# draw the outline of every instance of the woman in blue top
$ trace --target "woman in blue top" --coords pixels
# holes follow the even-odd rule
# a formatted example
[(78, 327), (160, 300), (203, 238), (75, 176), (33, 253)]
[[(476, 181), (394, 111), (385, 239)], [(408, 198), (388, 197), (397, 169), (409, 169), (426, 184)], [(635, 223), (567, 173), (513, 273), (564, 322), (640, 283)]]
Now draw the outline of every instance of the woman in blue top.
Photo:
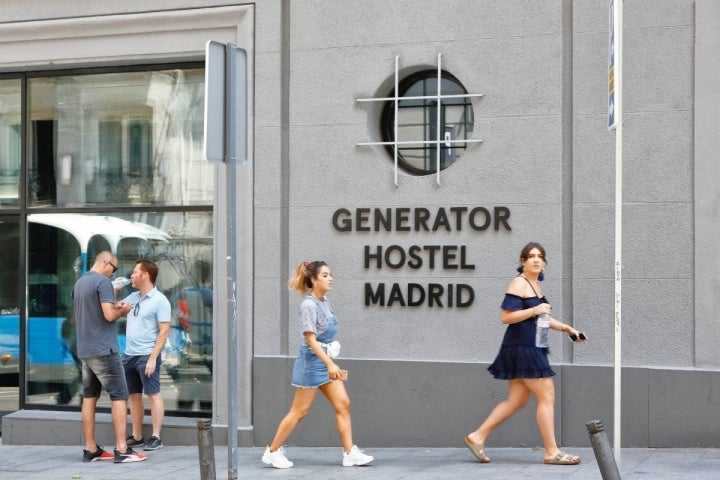
[[(574, 465), (580, 462), (580, 457), (562, 452), (556, 444), (554, 429), (554, 384), (552, 378), (555, 374), (550, 367), (547, 357), (548, 349), (535, 346), (537, 315), (550, 314), (552, 308), (543, 295), (539, 284), (546, 261), (545, 249), (540, 244), (532, 242), (521, 249), (519, 275), (510, 282), (501, 306), (501, 323), (508, 325), (500, 350), (495, 360), (488, 368), (495, 378), (508, 380), (508, 398), (496, 406), (480, 427), (465, 438), (465, 444), (480, 462), (487, 464), (490, 460), (484, 450), (486, 438), (501, 424), (515, 413), (524, 407), (533, 393), (537, 399), (536, 419), (543, 440), (545, 452), (544, 463), (549, 464)], [(579, 337), (579, 342), (586, 338), (573, 328), (551, 317), (549, 328)]]
[(332, 346), (328, 344), (333, 342), (338, 329), (338, 323), (333, 310), (325, 295), (332, 287), (332, 275), (328, 265), (322, 261), (298, 263), (289, 284), (289, 288), (296, 290), (305, 297), (301, 304), (299, 317), (300, 331), (303, 337), (293, 369), (292, 384), (296, 388), (293, 402), (289, 411), (280, 423), (274, 438), (262, 456), (263, 462), (276, 468), (290, 468), (294, 464), (285, 457), (283, 445), (296, 426), (309, 412), (318, 389), (327, 397), (334, 409), (337, 427), (344, 450), (342, 462), (343, 466), (356, 466), (365, 465), (373, 461), (373, 457), (365, 454), (353, 443), (350, 412), (350, 400), (344, 382), (347, 378), (348, 370), (343, 370), (333, 361)]

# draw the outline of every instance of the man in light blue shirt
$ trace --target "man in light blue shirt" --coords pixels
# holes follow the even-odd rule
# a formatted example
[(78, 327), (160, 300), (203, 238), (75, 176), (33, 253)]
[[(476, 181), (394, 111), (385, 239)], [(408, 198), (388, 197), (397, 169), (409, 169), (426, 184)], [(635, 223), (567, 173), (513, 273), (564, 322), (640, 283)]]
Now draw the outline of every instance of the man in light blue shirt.
[[(160, 437), (165, 408), (160, 392), (160, 379), (161, 353), (170, 331), (171, 307), (167, 298), (154, 286), (158, 273), (157, 263), (147, 259), (138, 259), (131, 275), (131, 286), (139, 290), (126, 297), (124, 301), (132, 305), (132, 310), (127, 314), (126, 335), (126, 347), (122, 358), (129, 395), (129, 403), (132, 420), (132, 433), (127, 439), (128, 446), (142, 446), (144, 450), (156, 450), (163, 447)], [(142, 430), (144, 408), (142, 396), (143, 392), (147, 395), (150, 403), (152, 426), (152, 434), (148, 441), (144, 441)]]

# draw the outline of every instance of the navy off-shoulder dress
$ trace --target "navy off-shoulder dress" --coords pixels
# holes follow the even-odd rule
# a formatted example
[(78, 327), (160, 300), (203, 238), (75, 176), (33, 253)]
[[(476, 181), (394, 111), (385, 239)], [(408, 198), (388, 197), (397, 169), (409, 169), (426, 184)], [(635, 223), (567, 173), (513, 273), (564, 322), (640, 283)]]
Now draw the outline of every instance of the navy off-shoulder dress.
[[(538, 378), (551, 377), (556, 374), (550, 367), (548, 359), (548, 349), (535, 347), (536, 325), (536, 318), (534, 316), (520, 322), (508, 325), (503, 340), (499, 353), (488, 369), (495, 378), (506, 380), (518, 378)], [(501, 308), (510, 311), (516, 311), (531, 308), (547, 301), (544, 296), (540, 298), (536, 297), (523, 298), (506, 292)]]

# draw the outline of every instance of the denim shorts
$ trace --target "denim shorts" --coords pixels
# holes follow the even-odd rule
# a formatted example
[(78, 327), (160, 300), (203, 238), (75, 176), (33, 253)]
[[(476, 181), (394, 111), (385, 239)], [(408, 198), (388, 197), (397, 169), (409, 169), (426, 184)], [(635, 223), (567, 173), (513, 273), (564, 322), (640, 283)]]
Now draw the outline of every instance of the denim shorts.
[(128, 391), (123, 367), (119, 354), (114, 353), (109, 355), (98, 357), (94, 357), (81, 359), (82, 363), (82, 373), (83, 397), (88, 398), (99, 397), (103, 387), (106, 390), (111, 400), (128, 400)]
[(329, 373), (327, 367), (319, 357), (306, 345), (301, 345), (296, 359), (294, 365), (291, 386), (306, 388), (316, 388), (330, 382)]
[(150, 394), (156, 394), (160, 392), (160, 374), (161, 358), (156, 358), (156, 369), (149, 378), (145, 373), (145, 368), (149, 355), (131, 356), (123, 355), (122, 360), (122, 364), (124, 368), (126, 382), (128, 387), (128, 392), (131, 394), (141, 393)]

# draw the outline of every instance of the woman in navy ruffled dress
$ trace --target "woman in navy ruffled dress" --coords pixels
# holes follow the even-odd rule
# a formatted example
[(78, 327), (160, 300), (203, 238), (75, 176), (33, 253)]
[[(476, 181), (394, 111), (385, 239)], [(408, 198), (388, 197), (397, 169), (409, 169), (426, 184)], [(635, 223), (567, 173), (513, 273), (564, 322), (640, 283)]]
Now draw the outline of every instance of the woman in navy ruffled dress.
[[(580, 462), (580, 457), (562, 452), (557, 446), (554, 430), (554, 384), (552, 378), (555, 374), (548, 363), (548, 348), (536, 347), (536, 320), (538, 315), (551, 313), (552, 308), (542, 293), (539, 283), (546, 263), (545, 249), (540, 244), (531, 242), (521, 250), (519, 273), (510, 283), (501, 306), (501, 323), (508, 325), (500, 350), (495, 360), (488, 369), (496, 379), (508, 380), (508, 398), (496, 406), (479, 428), (464, 439), (466, 445), (480, 462), (487, 464), (490, 460), (485, 451), (485, 440), (499, 425), (525, 406), (532, 394), (537, 398), (536, 420), (544, 443), (544, 464), (574, 465)], [(580, 341), (584, 341), (584, 334), (550, 316), (550, 329), (561, 331)]]

